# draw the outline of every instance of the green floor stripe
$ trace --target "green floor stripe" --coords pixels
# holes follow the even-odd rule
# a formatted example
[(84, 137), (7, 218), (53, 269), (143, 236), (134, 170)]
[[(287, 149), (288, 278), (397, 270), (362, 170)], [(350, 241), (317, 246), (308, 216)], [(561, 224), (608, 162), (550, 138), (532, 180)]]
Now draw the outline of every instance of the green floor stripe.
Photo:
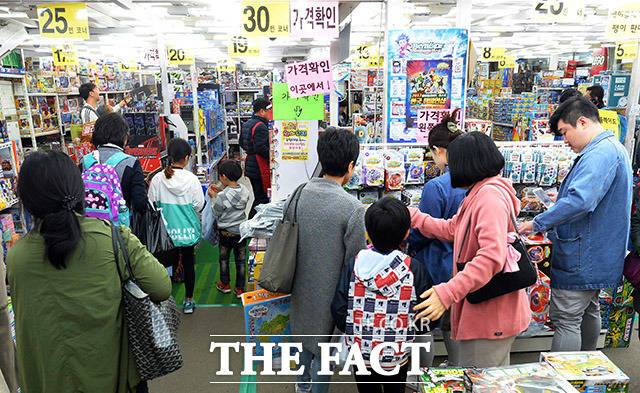
[[(257, 379), (256, 375), (242, 375), (241, 377), (239, 389), (238, 393), (255, 393), (257, 388), (257, 384), (255, 383), (250, 383), (255, 381), (256, 383)], [(256, 371), (256, 366), (254, 362), (253, 366), (253, 370)], [(243, 370), (244, 368), (244, 362), (243, 364)], [(250, 382), (248, 383), (242, 383), (244, 382)]]
[(215, 286), (217, 281), (215, 280), (216, 270), (218, 269), (209, 269), (209, 271), (205, 280), (204, 285), (205, 287), (201, 295), (202, 299), (201, 303), (205, 303), (205, 299), (209, 299), (210, 294), (213, 288), (213, 290), (215, 290)]

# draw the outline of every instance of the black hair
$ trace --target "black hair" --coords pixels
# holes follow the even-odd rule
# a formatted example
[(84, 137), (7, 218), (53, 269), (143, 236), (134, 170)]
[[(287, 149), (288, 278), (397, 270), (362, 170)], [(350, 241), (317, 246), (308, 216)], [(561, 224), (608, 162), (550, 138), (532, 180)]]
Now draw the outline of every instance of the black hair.
[(171, 179), (174, 173), (174, 168), (173, 170), (172, 164), (178, 162), (191, 155), (191, 146), (186, 140), (179, 138), (174, 138), (169, 141), (167, 149), (169, 164), (164, 170), (164, 173), (167, 179)]
[(90, 92), (95, 89), (96, 85), (92, 82), (88, 82), (81, 85), (80, 84), (79, 90), (79, 94), (85, 101), (88, 99), (89, 95)]
[(106, 144), (114, 144), (124, 149), (128, 136), (129, 126), (127, 121), (118, 113), (112, 112), (103, 115), (99, 117), (95, 124), (92, 136), (91, 143), (96, 147)]
[(591, 102), (599, 109), (603, 108), (604, 106), (604, 90), (602, 86), (600, 85), (594, 85), (589, 87), (588, 86), (587, 90), (590, 94)]
[(268, 110), (268, 109), (271, 104), (268, 100), (262, 97), (258, 97), (260, 98), (256, 98), (253, 102), (253, 109), (254, 113), (258, 113), (261, 110)]
[(440, 123), (437, 124), (430, 130), (428, 138), (429, 148), (438, 147), (447, 149), (450, 143), (464, 133), (459, 129), (453, 133), (448, 127), (448, 123), (455, 123), (457, 125), (455, 118), (460, 109), (456, 109), (453, 113), (444, 116)]
[(375, 249), (383, 253), (388, 253), (399, 248), (410, 228), (411, 222), (410, 214), (406, 206), (399, 200), (392, 197), (388, 196), (379, 200), (368, 208), (365, 214), (365, 227)]
[(488, 136), (481, 132), (470, 132), (462, 135), (454, 140), (449, 146), (447, 151), (448, 163), (451, 177), (452, 187), (457, 188), (470, 187), (476, 183), (490, 177), (494, 177), (500, 174), (505, 164), (505, 160), (492, 139)]
[(317, 150), (320, 163), (322, 167), (321, 175), (339, 176), (343, 176), (348, 172), (350, 162), (356, 163), (360, 152), (360, 148), (358, 140), (354, 133), (349, 130), (335, 127), (328, 127), (318, 138)]
[(561, 104), (569, 99), (573, 97), (580, 96), (582, 96), (582, 93), (578, 90), (574, 88), (568, 88), (564, 90), (563, 90), (559, 97), (559, 103)]
[(243, 170), (239, 163), (233, 160), (224, 160), (219, 164), (218, 169), (219, 175), (225, 175), (229, 180), (234, 182), (241, 178), (243, 174)]
[(580, 117), (584, 117), (600, 124), (600, 117), (598, 109), (590, 100), (583, 96), (577, 96), (569, 99), (558, 106), (558, 107), (551, 116), (549, 122), (550, 130), (557, 135), (560, 135), (558, 128), (558, 123), (561, 119), (565, 123), (569, 124), (573, 127), (577, 127), (577, 122)]
[(81, 174), (77, 166), (71, 158), (62, 152), (51, 150), (34, 152), (28, 155), (20, 169), (17, 191), (19, 197), (25, 208), (36, 221), (35, 227), (45, 241), (45, 250), (44, 257), (57, 269), (62, 269), (66, 267), (66, 257), (75, 249), (81, 238), (81, 229), (77, 214), (84, 215), (85, 189)]

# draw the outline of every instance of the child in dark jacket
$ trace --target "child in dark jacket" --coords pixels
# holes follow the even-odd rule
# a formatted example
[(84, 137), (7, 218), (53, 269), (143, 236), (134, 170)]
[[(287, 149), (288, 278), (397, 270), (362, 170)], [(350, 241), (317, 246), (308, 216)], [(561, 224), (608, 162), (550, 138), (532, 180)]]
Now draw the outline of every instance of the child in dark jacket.
[[(389, 347), (384, 348), (380, 358), (382, 368), (388, 371), (400, 365), (398, 374), (393, 376), (382, 376), (370, 368), (370, 356), (376, 346), (386, 342), (394, 342), (401, 346), (405, 342), (410, 343), (414, 342), (416, 332), (414, 323), (415, 313), (413, 309), (418, 297), (432, 286), (431, 279), (424, 266), (400, 251), (400, 245), (408, 237), (410, 228), (410, 215), (408, 209), (399, 200), (387, 196), (368, 208), (365, 217), (365, 227), (374, 247), (372, 250), (362, 250), (350, 263), (345, 266), (331, 306), (332, 314), (338, 328), (345, 333), (346, 346), (358, 345), (371, 376), (354, 375), (359, 392), (385, 391), (385, 393), (394, 392), (404, 392), (408, 368), (408, 353), (403, 351), (396, 352)], [(420, 321), (415, 324), (420, 328)]]

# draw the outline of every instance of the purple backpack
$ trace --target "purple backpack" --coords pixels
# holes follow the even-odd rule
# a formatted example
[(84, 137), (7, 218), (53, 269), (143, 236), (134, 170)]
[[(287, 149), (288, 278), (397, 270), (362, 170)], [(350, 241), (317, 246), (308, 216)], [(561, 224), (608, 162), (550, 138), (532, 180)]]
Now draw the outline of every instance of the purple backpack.
[(634, 288), (640, 288), (640, 257), (635, 250), (628, 254), (625, 260), (623, 271), (624, 276)]
[(89, 154), (83, 157), (84, 169), (82, 176), (85, 186), (85, 214), (88, 216), (107, 220), (116, 225), (120, 225), (129, 226), (130, 222), (129, 215), (129, 210), (124, 200), (120, 181), (115, 168), (120, 162), (128, 157), (124, 152), (117, 152), (110, 157), (105, 163), (100, 163), (98, 158), (93, 154)]

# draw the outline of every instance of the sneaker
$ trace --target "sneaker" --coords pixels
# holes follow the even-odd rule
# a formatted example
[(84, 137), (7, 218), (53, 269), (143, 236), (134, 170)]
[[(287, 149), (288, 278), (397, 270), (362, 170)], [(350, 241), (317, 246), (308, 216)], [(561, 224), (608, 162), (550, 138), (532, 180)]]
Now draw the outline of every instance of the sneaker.
[(194, 312), (196, 305), (195, 301), (191, 300), (192, 301), (184, 301), (183, 304), (183, 310), (184, 314), (191, 314)]
[(227, 294), (231, 292), (230, 285), (228, 284), (223, 284), (220, 280), (215, 287), (221, 292)]
[(235, 295), (237, 298), (241, 298), (243, 293), (243, 290), (239, 289), (240, 288), (235, 288), (234, 291)]

